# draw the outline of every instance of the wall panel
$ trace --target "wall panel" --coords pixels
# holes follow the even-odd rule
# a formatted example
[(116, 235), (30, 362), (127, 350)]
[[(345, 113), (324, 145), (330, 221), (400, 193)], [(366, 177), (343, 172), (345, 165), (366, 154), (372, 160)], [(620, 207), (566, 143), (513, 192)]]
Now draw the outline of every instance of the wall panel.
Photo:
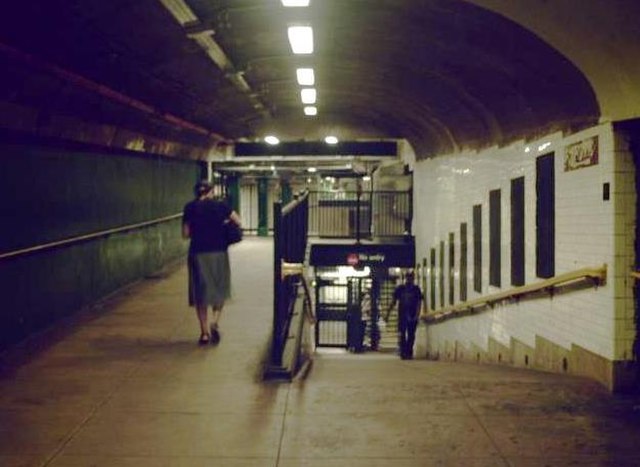
[[(7, 252), (181, 213), (183, 206), (193, 197), (192, 186), (203, 174), (201, 163), (123, 152), (101, 152), (86, 147), (5, 142), (0, 143), (0, 240), (0, 252)], [(185, 254), (187, 243), (181, 237), (181, 220), (177, 219), (155, 226), (134, 230), (51, 250), (0, 260), (0, 348), (6, 347), (128, 284), (154, 272)]]
[[(614, 209), (617, 186), (614, 171), (615, 154), (612, 127), (606, 124), (567, 136), (556, 134), (528, 142), (520, 142), (508, 147), (436, 157), (416, 163), (414, 168), (415, 186), (415, 208), (416, 256), (429, 256), (425, 246), (436, 245), (465, 222), (469, 225), (468, 257), (470, 261), (467, 280), (469, 284), (468, 300), (497, 292), (489, 283), (489, 261), (485, 261), (477, 268), (478, 258), (490, 258), (490, 225), (489, 200), (492, 189), (511, 194), (511, 180), (524, 177), (520, 190), (524, 195), (524, 201), (515, 203), (521, 211), (518, 231), (523, 228), (525, 234), (516, 239), (517, 249), (523, 252), (524, 260), (513, 266), (525, 268), (518, 271), (516, 280), (529, 284), (539, 281), (536, 272), (536, 158), (554, 152), (555, 220), (555, 248), (554, 271), (556, 275), (584, 267), (608, 265), (608, 284), (599, 287), (516, 302), (507, 302), (482, 312), (473, 318), (459, 318), (446, 325), (435, 325), (428, 334), (432, 342), (456, 341), (486, 348), (490, 338), (508, 347), (512, 339), (534, 348), (538, 337), (569, 350), (573, 344), (610, 360), (625, 352), (615, 348), (620, 333), (615, 329), (617, 316), (614, 286), (622, 257), (616, 246), (617, 219), (622, 217)], [(500, 227), (501, 291), (511, 287), (512, 254), (512, 202), (503, 202)], [(599, 163), (565, 171), (564, 154), (569, 146), (598, 136)], [(611, 183), (612, 202), (603, 200), (603, 182)], [(462, 257), (461, 242), (456, 242), (455, 256)], [(474, 224), (480, 224), (481, 239), (475, 234)], [(482, 278), (481, 284), (474, 280), (478, 269)], [(628, 279), (623, 294), (632, 292)]]

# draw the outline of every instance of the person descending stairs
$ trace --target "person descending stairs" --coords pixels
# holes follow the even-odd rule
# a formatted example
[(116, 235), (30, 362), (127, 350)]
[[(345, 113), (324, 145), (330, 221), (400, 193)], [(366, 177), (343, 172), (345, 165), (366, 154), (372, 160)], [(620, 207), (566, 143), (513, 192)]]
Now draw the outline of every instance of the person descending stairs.
[(382, 311), (387, 310), (392, 300), (395, 286), (395, 282), (388, 280), (381, 282), (379, 304), (379, 318), (377, 324), (379, 337), (375, 347), (372, 342), (372, 332), (373, 324), (371, 320), (370, 309), (370, 297), (368, 292), (364, 294), (361, 304), (363, 317), (366, 321), (365, 336), (365, 346), (370, 350), (374, 350), (386, 353), (398, 352), (398, 319), (397, 312), (394, 310), (388, 315)]

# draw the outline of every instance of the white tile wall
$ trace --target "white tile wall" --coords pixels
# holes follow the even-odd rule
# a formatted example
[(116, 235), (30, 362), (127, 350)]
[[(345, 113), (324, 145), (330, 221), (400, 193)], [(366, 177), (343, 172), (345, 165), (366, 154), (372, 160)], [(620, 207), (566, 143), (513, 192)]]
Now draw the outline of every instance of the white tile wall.
[[(535, 272), (536, 198), (535, 193), (536, 157), (555, 151), (556, 254), (555, 271), (560, 274), (584, 267), (608, 265), (608, 284), (596, 288), (557, 294), (550, 297), (523, 300), (513, 304), (506, 303), (471, 317), (451, 320), (433, 327), (429, 332), (432, 339), (457, 340), (474, 343), (485, 349), (490, 336), (508, 346), (512, 336), (534, 347), (536, 334), (568, 349), (574, 343), (608, 359), (623, 358), (630, 350), (629, 319), (633, 320), (633, 294), (628, 275), (634, 260), (633, 242), (635, 219), (634, 165), (629, 155), (615, 151), (613, 129), (607, 123), (565, 138), (559, 133), (536, 141), (522, 142), (506, 147), (437, 157), (416, 163), (414, 171), (414, 226), (417, 261), (429, 260), (429, 249), (448, 239), (448, 232), (455, 232), (456, 302), (459, 303), (460, 222), (468, 224), (468, 299), (510, 288), (510, 183), (513, 178), (525, 176), (525, 268), (527, 284), (538, 281)], [(489, 190), (501, 189), (502, 211), (502, 272), (500, 289), (489, 286)], [(596, 166), (564, 172), (564, 150), (567, 145), (595, 136), (599, 137), (599, 162)], [(473, 291), (473, 235), (472, 206), (482, 203), (482, 295)], [(603, 185), (610, 182), (611, 201), (603, 201)], [(537, 148), (548, 141), (552, 144), (542, 152)], [(448, 274), (445, 274), (445, 291), (448, 291)], [(445, 253), (445, 266), (448, 262), (448, 247)]]
[(614, 291), (616, 303), (615, 327), (616, 331), (615, 346), (615, 353), (616, 359), (632, 359), (632, 348), (635, 335), (635, 325), (634, 320), (635, 306), (633, 290), (634, 282), (629, 276), (629, 272), (635, 268), (635, 228), (636, 218), (635, 167), (632, 156), (628, 148), (628, 143), (622, 135), (614, 135), (613, 170), (614, 168), (612, 192), (614, 203), (615, 243), (615, 253), (617, 267), (615, 273)]

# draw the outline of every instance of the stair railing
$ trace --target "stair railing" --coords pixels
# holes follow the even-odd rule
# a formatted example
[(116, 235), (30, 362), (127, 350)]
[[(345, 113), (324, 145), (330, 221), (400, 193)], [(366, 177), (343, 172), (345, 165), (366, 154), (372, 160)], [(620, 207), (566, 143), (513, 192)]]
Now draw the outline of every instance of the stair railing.
[[(290, 377), (293, 371), (283, 359), (291, 333), (298, 330), (291, 329), (292, 320), (295, 314), (296, 307), (301, 304), (304, 308), (308, 306), (308, 302), (304, 295), (301, 297), (297, 290), (301, 287), (304, 293), (308, 293), (308, 286), (301, 279), (304, 275), (304, 263), (308, 232), (308, 192), (305, 192), (283, 207), (281, 202), (274, 203), (274, 294), (272, 339), (270, 359), (266, 373), (272, 377)], [(298, 353), (300, 349), (295, 349), (294, 353)]]

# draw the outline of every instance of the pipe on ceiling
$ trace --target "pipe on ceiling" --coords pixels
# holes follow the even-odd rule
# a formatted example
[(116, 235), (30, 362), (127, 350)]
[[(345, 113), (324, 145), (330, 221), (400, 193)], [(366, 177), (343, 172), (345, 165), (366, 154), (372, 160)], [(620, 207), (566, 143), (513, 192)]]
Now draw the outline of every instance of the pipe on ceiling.
[(134, 109), (160, 118), (171, 125), (192, 131), (203, 135), (207, 135), (217, 141), (226, 139), (221, 135), (195, 124), (168, 113), (162, 112), (152, 106), (114, 90), (108, 87), (77, 74), (5, 44), (0, 42), (0, 52), (12, 59), (57, 77), (79, 88), (83, 88), (118, 103)]
[(253, 108), (260, 111), (265, 114), (268, 113), (264, 104), (253, 90), (244, 77), (242, 72), (237, 70), (235, 66), (218, 43), (213, 36), (215, 32), (212, 28), (202, 24), (198, 18), (188, 5), (182, 0), (159, 0), (172, 15), (177, 22), (182, 26), (188, 38), (194, 40), (205, 52), (208, 56), (224, 74), (225, 78), (228, 80), (250, 100)]

